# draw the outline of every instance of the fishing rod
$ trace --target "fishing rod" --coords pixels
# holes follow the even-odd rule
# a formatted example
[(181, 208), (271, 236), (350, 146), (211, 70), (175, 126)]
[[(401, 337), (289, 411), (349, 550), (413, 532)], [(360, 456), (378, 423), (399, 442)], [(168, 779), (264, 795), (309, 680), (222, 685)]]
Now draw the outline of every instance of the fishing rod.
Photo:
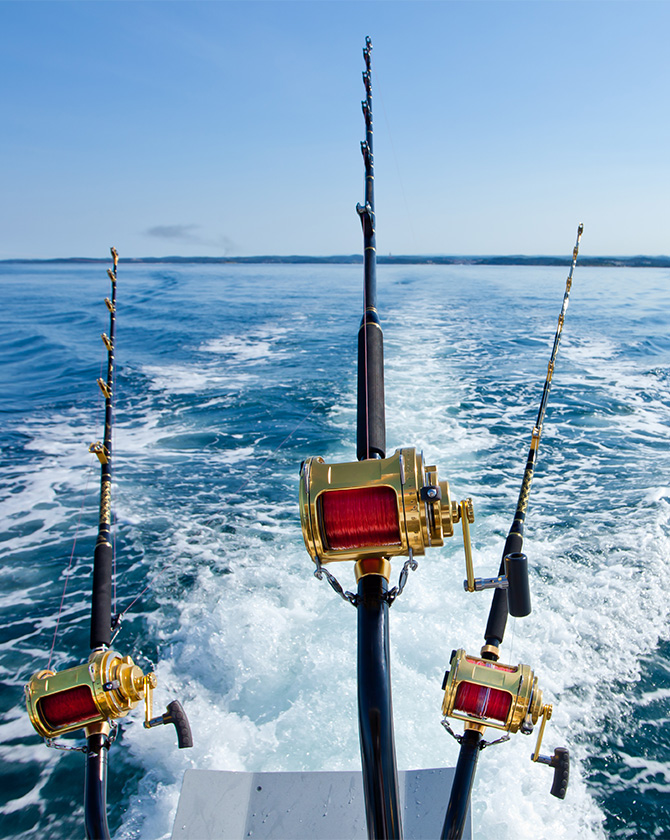
[[(523, 552), (524, 529), (528, 503), (551, 385), (583, 229), (580, 223), (578, 231), (537, 418), (532, 431), (531, 441), (515, 513), (504, 547), (498, 577), (476, 580), (471, 562), (466, 564), (464, 587), (469, 592), (495, 589), (484, 636), (485, 642), (479, 657), (468, 656), (463, 648), (452, 652), (449, 669), (444, 679), (443, 725), (461, 744), (442, 833), (442, 840), (461, 840), (469, 805), (479, 754), (484, 747), (508, 740), (510, 733), (530, 734), (540, 718), (541, 723), (532, 760), (553, 767), (554, 773), (551, 794), (560, 799), (565, 799), (569, 780), (569, 754), (566, 748), (556, 748), (552, 757), (540, 755), (540, 750), (546, 724), (552, 714), (552, 706), (543, 702), (542, 692), (538, 687), (538, 680), (528, 665), (508, 666), (499, 662), (499, 649), (503, 640), (508, 614), (522, 618), (531, 612), (527, 557)], [(483, 741), (486, 726), (508, 733), (492, 743)], [(464, 721), (464, 734), (458, 737), (447, 722), (449, 717)]]
[[(366, 97), (362, 104), (367, 138), (360, 144), (365, 166), (365, 204), (357, 206), (364, 237), (364, 311), (358, 335), (357, 462), (327, 463), (319, 456), (308, 458), (300, 468), (300, 509), (303, 538), (320, 580), (324, 578), (339, 595), (357, 608), (358, 635), (357, 640), (358, 712), (365, 811), (369, 839), (403, 838), (394, 735), (390, 671), (389, 608), (405, 587), (409, 571), (417, 568), (416, 556), (423, 555), (427, 546), (441, 546), (452, 535), (463, 510), (472, 522), (472, 504), (452, 502), (448, 482), (438, 480), (437, 467), (427, 465), (422, 454), (407, 446), (386, 457), (384, 394), (383, 335), (376, 304), (376, 261), (371, 63), (372, 42), (368, 36), (363, 53), (366, 67), (363, 75)], [(338, 561), (353, 561), (357, 592), (346, 591), (325, 565)], [(406, 557), (397, 585), (389, 589), (392, 557)]]
[(375, 216), (371, 56), (372, 44), (368, 35), (363, 53), (366, 68), (362, 75), (367, 98), (361, 102), (365, 123), (366, 139), (360, 143), (365, 169), (365, 203), (355, 205), (361, 221), (364, 240), (364, 311), (358, 335), (358, 388), (357, 411), (357, 459), (384, 458), (386, 445), (384, 379), (383, 334), (376, 306), (376, 220)]
[[(101, 469), (98, 535), (94, 552), (91, 604), (90, 653), (87, 662), (59, 672), (43, 670), (36, 673), (26, 687), (26, 702), (32, 725), (51, 748), (84, 752), (86, 759), (84, 803), (86, 837), (90, 840), (110, 840), (107, 818), (107, 779), (109, 750), (118, 733), (117, 719), (125, 716), (143, 699), (145, 708), (145, 729), (170, 723), (175, 726), (179, 748), (191, 747), (193, 743), (189, 723), (181, 704), (176, 699), (168, 705), (166, 713), (153, 718), (152, 707), (153, 691), (157, 684), (155, 673), (144, 674), (129, 656), (122, 656), (110, 648), (116, 623), (112, 617), (112, 588), (114, 553), (111, 539), (113, 402), (115, 381), (116, 301), (118, 254), (112, 247), (113, 268), (106, 270), (111, 283), (111, 298), (104, 298), (110, 317), (109, 335), (102, 333), (102, 340), (107, 352), (107, 378), (96, 380), (105, 399), (104, 439), (90, 445), (89, 451), (97, 456)], [(55, 738), (81, 729), (85, 732), (86, 746), (75, 746), (56, 742)]]
[[(357, 595), (357, 656), (358, 714), (364, 796), (369, 838), (402, 838), (402, 828), (394, 734), (390, 667), (389, 604), (387, 597), (390, 567), (384, 557), (356, 561)], [(376, 222), (375, 217), (372, 95), (371, 39), (367, 37), (363, 53), (365, 64), (363, 75), (366, 97), (362, 104), (366, 133), (361, 149), (365, 170), (365, 204), (355, 206), (361, 220), (364, 242), (364, 309), (358, 337), (357, 456), (359, 461), (384, 458), (386, 445), (384, 383), (383, 333), (376, 306)], [(335, 513), (345, 527), (350, 519), (352, 499), (343, 498)]]

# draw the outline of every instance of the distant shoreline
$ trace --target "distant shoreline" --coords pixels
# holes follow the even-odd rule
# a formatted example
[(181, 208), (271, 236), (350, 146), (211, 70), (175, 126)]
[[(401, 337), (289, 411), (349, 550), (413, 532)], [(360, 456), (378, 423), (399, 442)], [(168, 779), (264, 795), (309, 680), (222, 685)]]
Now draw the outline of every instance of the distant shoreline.
[[(381, 265), (482, 265), (515, 266), (570, 266), (572, 257), (511, 255), (507, 256), (430, 256), (378, 255), (377, 262)], [(121, 264), (263, 264), (363, 264), (362, 254), (334, 256), (260, 256), (238, 257), (183, 257), (177, 256), (130, 258), (120, 258)], [(580, 266), (603, 267), (646, 267), (665, 268), (670, 267), (670, 256), (644, 256), (631, 257), (589, 256), (579, 257)], [(34, 259), (10, 259), (0, 260), (0, 265), (92, 264), (107, 264), (110, 258), (73, 257), (68, 258)]]

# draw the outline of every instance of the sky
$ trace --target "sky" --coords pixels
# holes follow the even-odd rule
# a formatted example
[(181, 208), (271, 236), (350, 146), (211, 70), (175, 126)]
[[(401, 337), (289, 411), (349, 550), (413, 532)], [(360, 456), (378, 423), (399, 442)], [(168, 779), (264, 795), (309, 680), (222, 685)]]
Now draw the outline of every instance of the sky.
[(363, 197), (362, 51), (366, 34), (372, 38), (377, 245), (382, 254), (570, 254), (579, 221), (585, 224), (582, 255), (670, 255), (670, 107), (670, 2), (639, 0), (370, 0), (242, 0), (96, 0), (0, 0), (0, 258), (104, 257), (113, 243), (122, 256), (324, 255), (362, 253), (362, 233), (355, 206)]

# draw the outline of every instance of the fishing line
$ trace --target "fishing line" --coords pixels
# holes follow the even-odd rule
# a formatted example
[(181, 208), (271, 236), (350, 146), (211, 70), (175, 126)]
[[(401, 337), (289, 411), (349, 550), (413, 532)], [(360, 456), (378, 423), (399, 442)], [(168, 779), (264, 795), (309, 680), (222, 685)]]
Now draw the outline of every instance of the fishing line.
[(271, 458), (275, 456), (278, 452), (303, 424), (316, 410), (320, 406), (315, 405), (311, 410), (284, 439), (265, 459), (261, 464), (254, 468), (256, 470), (260, 470)]
[(511, 636), (512, 634), (510, 649), (508, 657), (510, 662), (514, 662), (514, 651), (515, 639), (516, 621), (516, 617), (512, 616), (511, 627)]
[[(316, 404), (300, 421), (293, 429), (269, 455), (258, 465), (249, 469), (247, 474), (257, 472), (263, 468), (268, 461), (272, 459), (305, 422), (309, 419), (320, 406)], [(120, 631), (120, 625), (123, 618), (126, 614), (142, 596), (154, 584), (151, 580), (138, 595), (137, 595), (126, 609), (116, 615), (114, 622), (115, 632), (112, 641), (115, 639)], [(227, 497), (231, 499), (233, 495), (240, 494), (247, 484), (246, 480), (237, 487), (237, 489)], [(205, 527), (210, 527), (214, 521), (213, 517), (203, 523)], [(114, 595), (115, 605), (114, 610), (116, 613), (116, 581), (114, 578)]]
[[(259, 464), (248, 468), (246, 475), (256, 473), (264, 467), (266, 463), (274, 457), (279, 451), (298, 430), (314, 413), (321, 405), (315, 405), (299, 422), (293, 429), (269, 455)], [(240, 494), (247, 483), (246, 479), (232, 492), (228, 494), (227, 498), (230, 499), (235, 495)], [(214, 517), (211, 517), (202, 524), (206, 527), (210, 527), (214, 521)]]
[(55, 627), (54, 634), (47, 665), (46, 670), (49, 670), (55, 647), (62, 612), (71, 569), (76, 547), (77, 539), (80, 528), (83, 512), (87, 499), (89, 486), (94, 464), (91, 462), (87, 471), (86, 483), (82, 503), (80, 508), (71, 551), (67, 568), (65, 575), (65, 579)]
[(407, 200), (400, 168), (393, 141), (393, 136), (385, 107), (379, 75), (375, 65), (373, 72), (379, 95), (386, 124), (391, 148), (397, 172), (399, 184), (402, 196), (408, 223), (413, 242), (414, 252), (418, 253), (418, 249), (415, 232), (412, 221), (412, 217)]
[(148, 589), (152, 586), (154, 581), (150, 581), (138, 595), (133, 600), (123, 612), (116, 614), (113, 620), (113, 634), (110, 640), (110, 647), (118, 636), (121, 630), (121, 625), (123, 618)]

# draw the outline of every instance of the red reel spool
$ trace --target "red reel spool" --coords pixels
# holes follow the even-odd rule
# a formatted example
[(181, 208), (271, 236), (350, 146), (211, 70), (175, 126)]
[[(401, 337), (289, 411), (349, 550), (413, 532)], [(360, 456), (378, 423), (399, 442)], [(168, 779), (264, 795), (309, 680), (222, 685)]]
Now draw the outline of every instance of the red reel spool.
[(483, 719), (487, 718), (505, 722), (508, 716), (512, 700), (511, 695), (505, 691), (467, 682), (461, 682), (458, 687), (454, 707), (457, 710)]
[(348, 550), (374, 546), (400, 545), (401, 541), (396, 492), (393, 488), (386, 486), (371, 487), (331, 491), (321, 493), (320, 500), (322, 528), (328, 547), (333, 550)]
[(57, 729), (61, 727), (90, 720), (101, 715), (95, 703), (90, 689), (85, 684), (68, 690), (45, 696), (38, 701), (38, 712), (48, 726), (52, 729)]

